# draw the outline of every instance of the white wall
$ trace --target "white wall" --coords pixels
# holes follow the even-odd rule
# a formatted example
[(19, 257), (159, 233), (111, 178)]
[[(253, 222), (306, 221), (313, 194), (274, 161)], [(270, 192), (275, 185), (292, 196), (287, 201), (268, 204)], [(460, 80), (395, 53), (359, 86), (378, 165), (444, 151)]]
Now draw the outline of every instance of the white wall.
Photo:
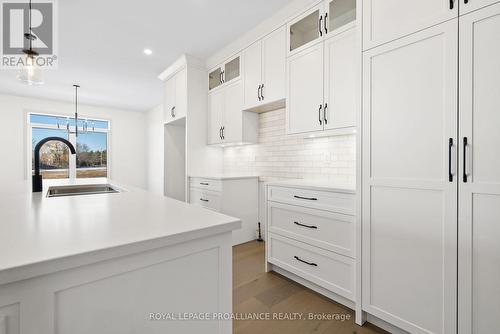
[(164, 106), (160, 105), (146, 112), (146, 158), (146, 185), (148, 190), (160, 194), (164, 194), (164, 130), (163, 107)]
[[(81, 117), (91, 117), (111, 120), (111, 130), (110, 143), (108, 143), (110, 168), (110, 175), (113, 180), (125, 184), (146, 188), (146, 162), (145, 117), (144, 113), (81, 105), (78, 112)], [(26, 180), (27, 172), (27, 120), (26, 116), (27, 112), (37, 112), (72, 116), (74, 111), (74, 105), (70, 103), (59, 102), (48, 100), (29, 98), (0, 94), (0, 123), (2, 128), (0, 132), (1, 153), (3, 158), (0, 167), (0, 185), (6, 185), (15, 184), (20, 181)]]
[(285, 108), (273, 111), (259, 114), (259, 135), (258, 144), (236, 147), (228, 147), (224, 149), (224, 172), (231, 173), (246, 173), (257, 174), (264, 178), (289, 178), (328, 179), (335, 183), (355, 185), (356, 179), (356, 138), (354, 134), (340, 136), (313, 138), (304, 138), (300, 136), (290, 136), (286, 134), (285, 123)]

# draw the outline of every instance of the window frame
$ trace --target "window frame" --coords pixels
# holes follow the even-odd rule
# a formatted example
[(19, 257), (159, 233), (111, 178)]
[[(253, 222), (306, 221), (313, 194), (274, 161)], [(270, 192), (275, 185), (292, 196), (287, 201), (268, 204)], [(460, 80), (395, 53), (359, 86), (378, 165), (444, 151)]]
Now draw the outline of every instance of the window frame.
[[(33, 128), (54, 129), (59, 129), (55, 124), (31, 123), (30, 116), (33, 115), (49, 116), (63, 118), (74, 118), (74, 114), (66, 114), (49, 112), (33, 111), (25, 111), (26, 131), (26, 135), (24, 136), (26, 139), (25, 157), (26, 155), (25, 168), (26, 171), (25, 176), (28, 181), (32, 176), (32, 134)], [(79, 119), (88, 119), (106, 122), (108, 123), (108, 128), (104, 129), (96, 128), (94, 132), (106, 133), (107, 147), (106, 145), (107, 153), (107, 163), (106, 168), (107, 178), (111, 180), (111, 167), (112, 163), (110, 154), (111, 150), (111, 133), (112, 123), (111, 119), (105, 119), (91, 116), (79, 115)], [(70, 155), (69, 160), (69, 180), (77, 180), (76, 174), (77, 170), (76, 165), (76, 155)], [(68, 135), (68, 140), (76, 147), (76, 137), (74, 133)], [(70, 126), (70, 130), (74, 131), (75, 126)], [(66, 130), (66, 125), (60, 129)]]

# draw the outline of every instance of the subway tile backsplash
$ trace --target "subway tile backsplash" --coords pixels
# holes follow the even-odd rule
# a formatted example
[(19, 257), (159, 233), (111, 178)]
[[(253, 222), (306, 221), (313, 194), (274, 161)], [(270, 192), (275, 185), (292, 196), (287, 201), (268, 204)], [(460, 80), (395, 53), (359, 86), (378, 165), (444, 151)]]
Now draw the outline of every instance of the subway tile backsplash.
[(291, 178), (324, 179), (341, 184), (355, 184), (355, 178), (356, 142), (354, 134), (348, 135), (305, 139), (299, 136), (287, 136), (285, 128), (285, 109), (259, 114), (259, 144), (231, 147), (225, 147), (224, 152), (224, 173), (254, 173), (260, 175), (263, 179), (284, 178)]

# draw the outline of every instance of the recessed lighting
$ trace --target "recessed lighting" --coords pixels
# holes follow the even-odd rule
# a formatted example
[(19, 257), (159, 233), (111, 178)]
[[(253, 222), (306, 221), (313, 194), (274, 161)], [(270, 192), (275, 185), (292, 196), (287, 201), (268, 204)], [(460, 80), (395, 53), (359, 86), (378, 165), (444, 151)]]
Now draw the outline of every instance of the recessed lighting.
[(149, 55), (153, 54), (152, 53), (152, 50), (147, 48), (145, 49), (144, 50), (144, 54)]

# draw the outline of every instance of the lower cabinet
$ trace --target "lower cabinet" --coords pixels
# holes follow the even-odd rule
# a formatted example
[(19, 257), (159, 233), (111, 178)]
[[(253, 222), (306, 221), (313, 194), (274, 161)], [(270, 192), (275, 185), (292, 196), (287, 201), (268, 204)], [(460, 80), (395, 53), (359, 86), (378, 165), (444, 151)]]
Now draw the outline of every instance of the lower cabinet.
[(196, 205), (241, 219), (242, 223), (241, 229), (233, 230), (233, 245), (244, 243), (256, 239), (256, 231), (258, 227), (258, 177), (231, 177), (217, 176), (215, 177), (190, 177), (189, 203)]
[(316, 189), (301, 185), (290, 185), (284, 186), (278, 182), (269, 184), (267, 188), (267, 251), (266, 259), (269, 269), (277, 271), (308, 286), (352, 308), (356, 299), (356, 263), (355, 240), (355, 193), (351, 190)]

